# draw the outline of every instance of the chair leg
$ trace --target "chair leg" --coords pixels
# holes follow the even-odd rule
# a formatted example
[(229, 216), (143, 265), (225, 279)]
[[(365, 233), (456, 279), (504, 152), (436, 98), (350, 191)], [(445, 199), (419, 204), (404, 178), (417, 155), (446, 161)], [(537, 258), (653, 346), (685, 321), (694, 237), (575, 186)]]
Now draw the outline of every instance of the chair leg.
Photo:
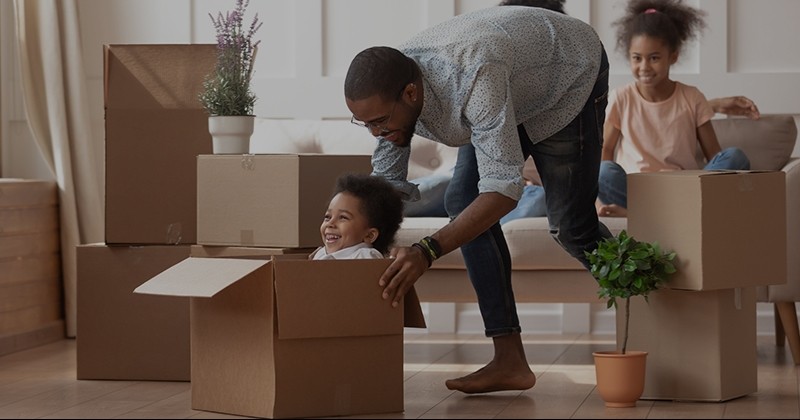
[(785, 335), (790, 347), (795, 365), (800, 365), (800, 331), (798, 328), (798, 323), (795, 302), (776, 302), (775, 305), (779, 315)]
[(776, 347), (784, 347), (785, 343), (785, 333), (778, 309), (778, 305), (776, 302), (773, 306), (774, 312), (774, 320)]

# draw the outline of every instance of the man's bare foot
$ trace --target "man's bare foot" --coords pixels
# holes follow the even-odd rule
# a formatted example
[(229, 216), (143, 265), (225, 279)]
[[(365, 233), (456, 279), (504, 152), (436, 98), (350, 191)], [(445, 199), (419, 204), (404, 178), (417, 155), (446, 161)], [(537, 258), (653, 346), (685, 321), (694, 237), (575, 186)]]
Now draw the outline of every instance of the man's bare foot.
[(491, 362), (477, 371), (463, 377), (446, 381), (446, 388), (453, 390), (457, 390), (468, 394), (492, 392), (510, 390), (524, 390), (532, 388), (536, 382), (536, 378), (527, 362), (524, 352), (520, 335), (516, 333), (510, 335), (493, 338), (495, 350), (495, 356)]
[(627, 209), (618, 205), (614, 204), (610, 204), (608, 205), (603, 205), (598, 207), (598, 216), (605, 217), (627, 217)]
[(497, 366), (493, 360), (487, 365), (477, 371), (463, 377), (454, 379), (447, 380), (445, 384), (448, 389), (460, 391), (469, 394), (494, 392), (512, 390), (526, 390), (532, 388), (537, 381), (535, 375), (526, 365), (527, 369), (509, 371)]

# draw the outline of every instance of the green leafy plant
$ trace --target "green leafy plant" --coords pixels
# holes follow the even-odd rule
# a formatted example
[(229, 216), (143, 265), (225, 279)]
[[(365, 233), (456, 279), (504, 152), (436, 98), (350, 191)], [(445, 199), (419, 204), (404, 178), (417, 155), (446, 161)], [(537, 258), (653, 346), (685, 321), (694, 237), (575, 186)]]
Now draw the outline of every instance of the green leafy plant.
[(617, 307), (617, 298), (625, 299), (625, 322), (624, 337), (621, 351), (624, 355), (627, 348), (630, 311), (630, 298), (634, 296), (643, 296), (646, 301), (650, 292), (660, 288), (670, 275), (676, 271), (673, 261), (676, 256), (675, 252), (663, 252), (657, 242), (650, 243), (637, 241), (623, 230), (616, 236), (602, 240), (594, 251), (585, 253), (590, 265), (590, 271), (599, 284), (598, 296), (607, 300), (607, 308)]
[(237, 0), (235, 9), (223, 15), (220, 11), (216, 18), (209, 14), (216, 31), (217, 47), (217, 61), (214, 71), (206, 76), (199, 98), (206, 111), (213, 116), (231, 116), (252, 115), (256, 97), (250, 88), (254, 61), (259, 41), (253, 42), (253, 36), (261, 26), (257, 13), (248, 28), (243, 27), (243, 17), (250, 0)]

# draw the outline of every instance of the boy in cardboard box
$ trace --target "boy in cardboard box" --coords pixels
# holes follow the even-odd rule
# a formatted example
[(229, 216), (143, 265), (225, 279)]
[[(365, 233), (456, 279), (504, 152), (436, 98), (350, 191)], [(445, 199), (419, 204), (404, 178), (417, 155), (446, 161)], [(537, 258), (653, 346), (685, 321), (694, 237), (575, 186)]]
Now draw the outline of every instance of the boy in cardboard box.
[(316, 249), (308, 258), (313, 260), (332, 259), (360, 259), (383, 258), (388, 252), (403, 219), (403, 203), (399, 194), (384, 178), (362, 174), (346, 174), (338, 178), (333, 196), (325, 213), (320, 229), (321, 238), (324, 245)]

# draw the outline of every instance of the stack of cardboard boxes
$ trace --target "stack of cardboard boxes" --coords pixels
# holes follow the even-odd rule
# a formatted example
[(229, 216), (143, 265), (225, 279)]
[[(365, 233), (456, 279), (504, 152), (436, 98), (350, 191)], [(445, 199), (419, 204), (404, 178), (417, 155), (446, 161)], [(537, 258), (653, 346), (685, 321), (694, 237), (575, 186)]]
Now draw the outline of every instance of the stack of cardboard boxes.
[[(658, 242), (662, 249), (675, 251), (677, 272), (668, 280), (667, 288), (651, 293), (648, 301), (632, 298), (628, 349), (648, 351), (644, 399), (724, 401), (757, 391), (756, 328), (756, 286), (787, 282), (785, 173), (752, 171), (734, 172), (678, 171), (628, 175), (628, 232), (637, 240)], [(620, 310), (617, 314), (617, 329), (624, 328), (624, 320)]]
[(146, 280), (189, 256), (190, 246), (196, 242), (196, 155), (211, 152), (211, 142), (207, 127), (207, 116), (197, 99), (204, 76), (216, 63), (215, 45), (111, 45), (104, 48), (106, 157), (105, 202), (105, 243), (79, 246), (77, 252), (77, 379), (166, 380), (188, 381), (190, 377), (189, 350), (189, 305), (186, 299), (156, 296), (133, 295), (133, 290)]
[(106, 243), (79, 248), (78, 345), (78, 379), (113, 379), (192, 380), (192, 408), (258, 417), (298, 417), (403, 411), (402, 335), (404, 326), (425, 326), (415, 293), (408, 296), (404, 308), (396, 309), (381, 299), (377, 281), (389, 260), (307, 261), (308, 253), (321, 244), (319, 226), (338, 176), (347, 172), (370, 173), (369, 155), (211, 155), (211, 140), (207, 128), (207, 116), (196, 99), (205, 74), (212, 68), (216, 58), (214, 45), (130, 45), (106, 47)]

